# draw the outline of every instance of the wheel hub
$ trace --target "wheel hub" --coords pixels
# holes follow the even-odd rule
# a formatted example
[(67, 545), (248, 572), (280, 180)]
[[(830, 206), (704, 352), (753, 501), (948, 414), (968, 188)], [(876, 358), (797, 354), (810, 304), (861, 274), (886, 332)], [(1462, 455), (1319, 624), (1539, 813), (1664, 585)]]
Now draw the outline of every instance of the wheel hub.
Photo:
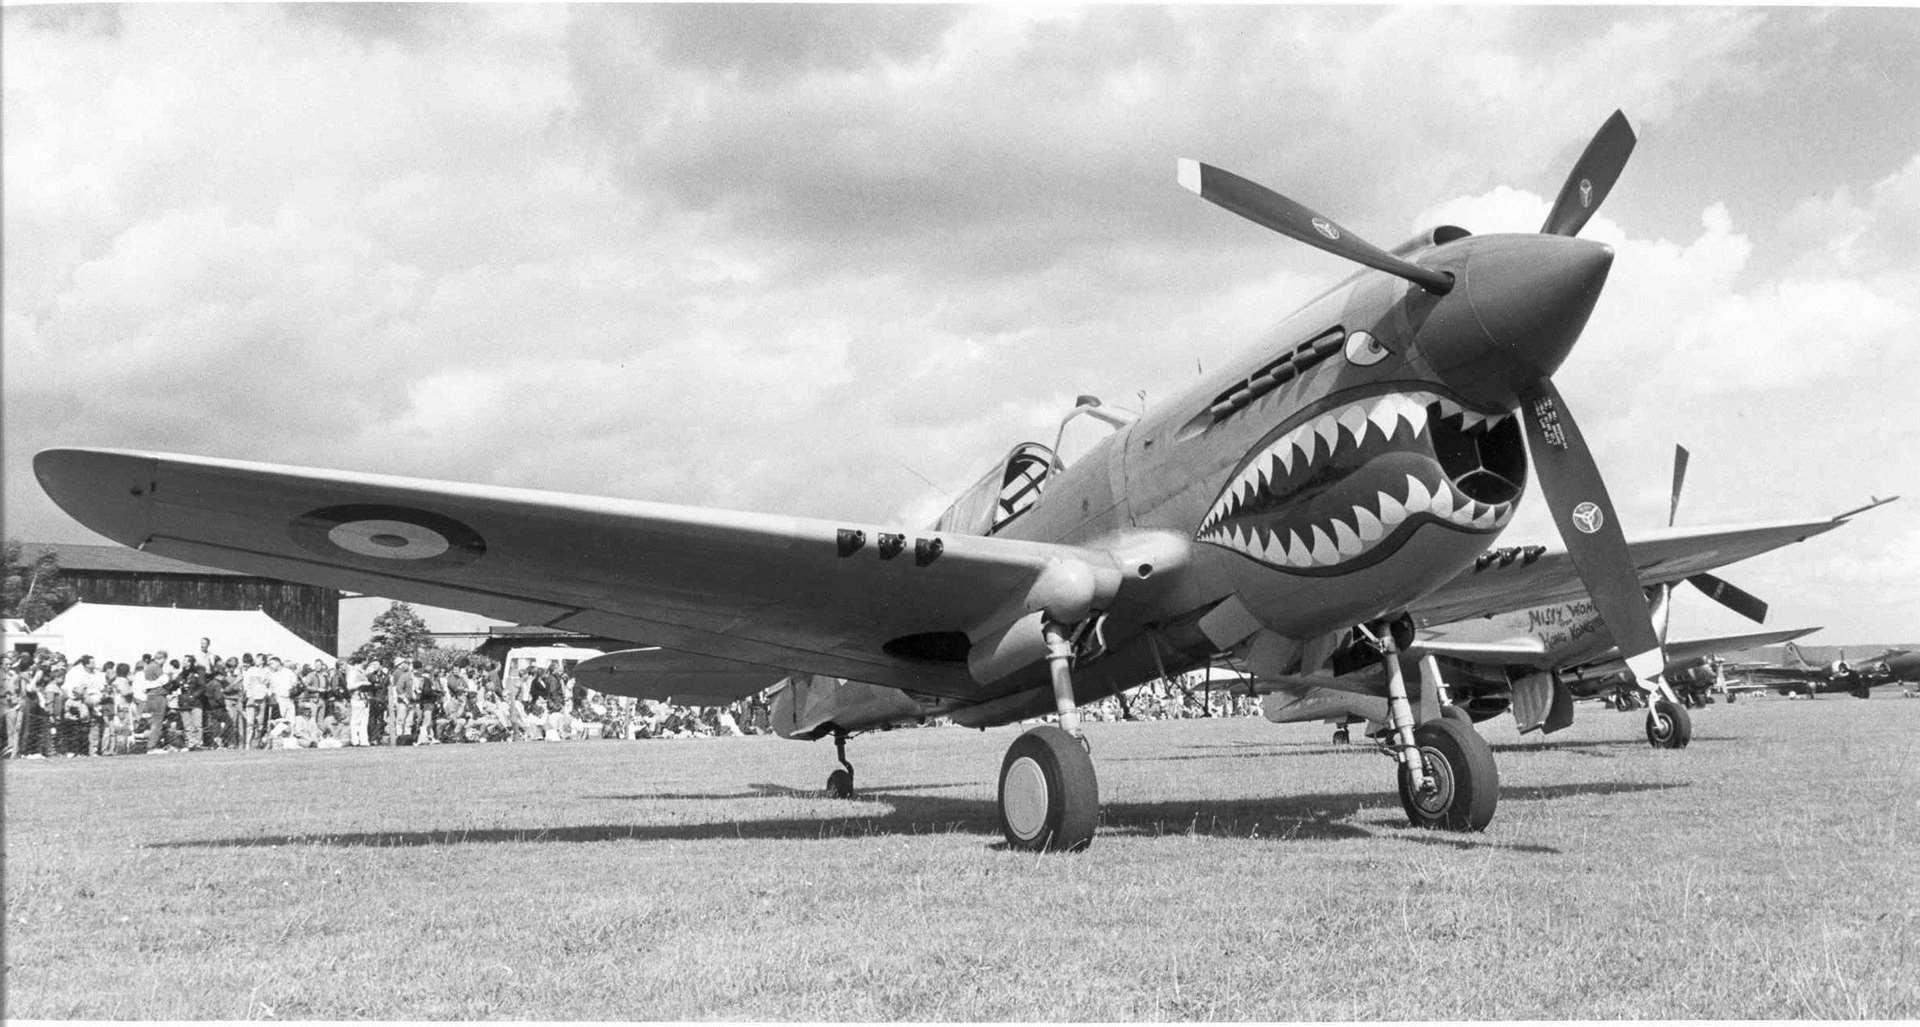
[(1415, 801), (1422, 810), (1434, 815), (1444, 814), (1453, 799), (1454, 783), (1452, 766), (1446, 759), (1439, 757), (1430, 749), (1423, 749), (1422, 760), (1426, 775), (1426, 785), (1415, 797)]
[(1002, 803), (1008, 827), (1021, 838), (1034, 838), (1044, 829), (1049, 797), (1046, 777), (1042, 769), (1034, 759), (1022, 756), (1009, 766), (1004, 777), (1004, 793)]

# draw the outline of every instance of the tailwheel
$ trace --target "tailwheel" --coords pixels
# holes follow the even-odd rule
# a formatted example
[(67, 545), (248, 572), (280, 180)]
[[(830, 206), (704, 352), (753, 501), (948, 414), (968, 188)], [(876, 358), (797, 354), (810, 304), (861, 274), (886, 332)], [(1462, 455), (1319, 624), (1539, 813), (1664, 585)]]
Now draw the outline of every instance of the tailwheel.
[(1076, 737), (1056, 725), (1047, 725), (1025, 732), (1009, 747), (1000, 772), (998, 809), (1002, 831), (1010, 847), (1027, 851), (1074, 851), (1086, 848), (1094, 836), (1099, 810), (1097, 782), (1091, 757)]
[(842, 731), (836, 731), (834, 737), (837, 758), (842, 768), (830, 773), (826, 787), (827, 794), (832, 798), (845, 799), (854, 797), (854, 768), (847, 759), (845, 749), (848, 735)]
[(1349, 727), (1343, 723), (1335, 727), (1332, 736), (1332, 744), (1339, 745), (1347, 745), (1351, 743)]
[(1655, 748), (1679, 749), (1686, 747), (1691, 738), (1690, 717), (1684, 707), (1662, 697), (1654, 701), (1649, 711), (1646, 726), (1646, 735), (1649, 742)]
[(1482, 831), (1493, 818), (1498, 798), (1498, 774), (1491, 748), (1476, 731), (1451, 718), (1440, 718), (1417, 726), (1414, 734), (1428, 786), (1416, 792), (1408, 769), (1403, 763), (1397, 771), (1401, 802), (1413, 826), (1461, 831)]

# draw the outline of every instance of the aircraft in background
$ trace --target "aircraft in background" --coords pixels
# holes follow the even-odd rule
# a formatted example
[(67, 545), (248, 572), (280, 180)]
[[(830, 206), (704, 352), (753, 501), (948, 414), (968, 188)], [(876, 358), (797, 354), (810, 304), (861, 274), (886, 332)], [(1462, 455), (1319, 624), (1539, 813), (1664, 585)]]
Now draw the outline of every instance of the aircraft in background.
[(1870, 698), (1872, 688), (1884, 685), (1920, 682), (1920, 652), (1891, 649), (1867, 660), (1849, 664), (1842, 649), (1837, 660), (1823, 664), (1808, 660), (1796, 645), (1788, 642), (1782, 666), (1739, 664), (1728, 668), (1749, 677), (1749, 684), (1729, 687), (1741, 691), (1770, 690), (1784, 694), (1804, 694), (1811, 698), (1819, 694), (1845, 693), (1861, 699)]
[[(1613, 251), (1576, 236), (1614, 185), (1636, 140), (1617, 110), (1575, 163), (1538, 234), (1477, 235), (1446, 225), (1386, 251), (1281, 194), (1209, 165), (1182, 159), (1177, 180), (1209, 202), (1361, 267), (1228, 364), (1137, 418), (1113, 413), (1089, 398), (1069, 413), (1113, 428), (1087, 455), (1067, 465), (1042, 443), (1019, 445), (926, 530), (167, 454), (91, 449), (48, 449), (34, 459), (42, 488), (81, 523), (125, 544), (201, 564), (349, 589), (652, 645), (583, 662), (578, 677), (600, 691), (686, 703), (730, 703), (785, 680), (775, 698), (776, 729), (792, 738), (833, 738), (842, 768), (829, 779), (836, 794), (853, 791), (844, 745), (854, 733), (938, 716), (979, 728), (1054, 715), (1011, 742), (1000, 767), (997, 799), (1001, 832), (1016, 849), (1079, 849), (1094, 837), (1099, 789), (1077, 708), (1147, 681), (1201, 666), (1222, 650), (1257, 676), (1320, 675), (1332, 659), (1378, 662), (1398, 792), (1413, 824), (1461, 830), (1483, 829), (1496, 811), (1499, 778), (1491, 750), (1473, 729), (1445, 717), (1415, 718), (1401, 661), (1417, 619), (1446, 622), (1591, 596), (1667, 744), (1685, 744), (1688, 720), (1660, 675), (1667, 664), (1641, 589), (1829, 530), (1840, 518), (1666, 532), (1627, 542), (1589, 448), (1551, 378), (1578, 338), (1607, 278)], [(1487, 562), (1483, 556), (1507, 524), (1533, 471), (1566, 547)]]
[[(1510, 712), (1520, 733), (1559, 731), (1572, 724), (1575, 700), (1614, 696), (1621, 688), (1634, 688), (1632, 675), (1586, 600), (1529, 609), (1498, 617), (1494, 622), (1518, 628), (1508, 635), (1484, 631), (1479, 624), (1464, 625), (1479, 639), (1451, 637), (1460, 624), (1422, 632), (1401, 656), (1422, 716), (1452, 716), (1471, 724)], [(1364, 724), (1364, 734), (1378, 737), (1387, 721), (1387, 708), (1377, 697), (1382, 669), (1378, 662), (1363, 662), (1346, 674), (1255, 679), (1240, 689), (1261, 696), (1266, 718), (1281, 724), (1320, 720), (1333, 724), (1335, 742), (1349, 741), (1349, 725)], [(1664, 680), (1678, 693), (1705, 689), (1714, 682), (1713, 654), (1782, 642), (1819, 630), (1811, 627), (1666, 642)], [(1658, 719), (1649, 719), (1647, 737), (1654, 747), (1680, 747), (1686, 741), (1663, 733)], [(1337, 653), (1330, 666), (1336, 672), (1344, 661)], [(1696, 704), (1694, 698), (1683, 695), (1682, 705)]]

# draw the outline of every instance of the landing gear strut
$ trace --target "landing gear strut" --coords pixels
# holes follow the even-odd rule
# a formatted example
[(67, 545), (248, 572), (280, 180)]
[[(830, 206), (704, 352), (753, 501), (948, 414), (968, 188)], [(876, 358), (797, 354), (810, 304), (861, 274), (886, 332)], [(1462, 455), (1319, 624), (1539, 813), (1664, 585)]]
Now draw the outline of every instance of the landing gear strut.
[(1379, 648), (1386, 673), (1391, 721), (1390, 744), (1398, 764), (1397, 781), (1402, 804), (1414, 827), (1482, 831), (1492, 819), (1498, 800), (1498, 771), (1489, 746), (1476, 730), (1445, 714), (1416, 727), (1399, 658), (1400, 649), (1412, 638), (1412, 623), (1404, 616), (1392, 622), (1379, 622), (1372, 633)]
[(845, 799), (854, 797), (854, 768), (846, 757), (847, 732), (835, 730), (834, 737), (837, 759), (843, 769), (833, 771), (827, 781), (826, 791), (831, 798)]
[(1094, 836), (1099, 810), (1097, 780), (1080, 724), (1071, 681), (1072, 639), (1061, 626), (1048, 622), (1043, 626), (1059, 725), (1040, 726), (1018, 737), (1006, 753), (999, 776), (998, 809), (1002, 831), (1010, 847), (1028, 851), (1073, 851), (1086, 848)]

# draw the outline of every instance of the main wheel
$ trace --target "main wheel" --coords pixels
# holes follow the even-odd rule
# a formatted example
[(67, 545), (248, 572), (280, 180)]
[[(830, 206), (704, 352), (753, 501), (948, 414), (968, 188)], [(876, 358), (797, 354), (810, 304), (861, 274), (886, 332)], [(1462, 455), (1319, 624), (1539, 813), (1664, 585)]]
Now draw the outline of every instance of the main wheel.
[(828, 779), (826, 789), (829, 796), (833, 798), (843, 799), (852, 798), (854, 793), (852, 773), (844, 769), (837, 769), (831, 773)]
[(1430, 788), (1423, 792), (1415, 793), (1407, 766), (1398, 767), (1398, 782), (1401, 802), (1413, 826), (1464, 831), (1482, 831), (1493, 818), (1498, 798), (1498, 772), (1490, 747), (1477, 732), (1453, 718), (1440, 718), (1418, 726), (1414, 733)]
[(1471, 715), (1462, 707), (1450, 704), (1441, 707), (1440, 714), (1442, 718), (1454, 721), (1471, 728), (1473, 723)]
[(1057, 726), (1046, 725), (1022, 734), (1008, 749), (1000, 772), (998, 810), (1002, 831), (1010, 847), (1028, 851), (1074, 851), (1088, 847), (1094, 835), (1099, 812), (1097, 782), (1091, 758), (1078, 739)]
[(1666, 699), (1662, 698), (1655, 701), (1650, 708), (1646, 724), (1646, 735), (1649, 742), (1655, 748), (1679, 749), (1686, 747), (1691, 738), (1690, 718), (1685, 708)]

